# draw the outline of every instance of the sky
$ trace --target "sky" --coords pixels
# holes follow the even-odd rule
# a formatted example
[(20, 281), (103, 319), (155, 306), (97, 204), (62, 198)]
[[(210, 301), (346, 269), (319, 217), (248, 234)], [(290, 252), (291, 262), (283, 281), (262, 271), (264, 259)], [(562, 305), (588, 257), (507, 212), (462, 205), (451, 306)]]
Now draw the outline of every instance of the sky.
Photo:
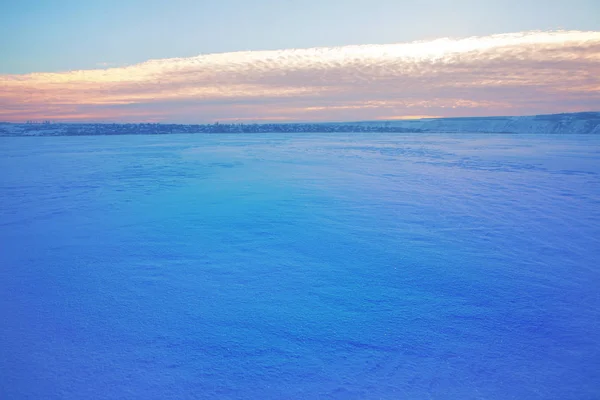
[(324, 121), (411, 118), (421, 116), (519, 115), (600, 110), (600, 1), (429, 0), (415, 1), (385, 0), (276, 0), (164, 1), (150, 0), (90, 1), (0, 0), (0, 120), (18, 122), (23, 120), (198, 123), (220, 121)]

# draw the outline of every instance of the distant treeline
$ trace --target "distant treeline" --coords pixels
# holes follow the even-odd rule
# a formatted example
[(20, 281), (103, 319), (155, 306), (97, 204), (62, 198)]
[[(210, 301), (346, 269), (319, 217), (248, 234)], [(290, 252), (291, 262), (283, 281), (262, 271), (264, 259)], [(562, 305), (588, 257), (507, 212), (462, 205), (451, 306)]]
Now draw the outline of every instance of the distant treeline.
[(543, 134), (600, 134), (600, 112), (570, 113), (528, 116), (512, 116), (433, 118), (415, 120), (303, 123), (257, 123), (251, 124), (237, 123), (188, 124), (138, 123), (50, 123), (46, 121), (39, 123), (30, 122), (19, 124), (0, 122), (0, 136), (55, 136), (126, 135), (131, 134), (148, 135), (185, 133), (189, 134), (248, 133), (343, 133), (366, 132), (417, 133), (478, 133)]
[[(136, 134), (166, 134), (189, 133), (273, 133), (296, 132), (415, 132), (414, 129), (390, 126), (375, 126), (348, 124), (322, 123), (297, 123), (275, 124), (224, 124), (220, 123), (210, 124), (194, 124), (190, 125), (178, 124), (154, 124), (150, 123), (132, 124), (70, 124), (55, 123), (51, 124), (19, 124), (20, 134), (55, 135), (79, 136), (84, 135), (113, 135)], [(10, 134), (5, 128), (2, 133), (3, 128), (0, 124), (0, 133)]]

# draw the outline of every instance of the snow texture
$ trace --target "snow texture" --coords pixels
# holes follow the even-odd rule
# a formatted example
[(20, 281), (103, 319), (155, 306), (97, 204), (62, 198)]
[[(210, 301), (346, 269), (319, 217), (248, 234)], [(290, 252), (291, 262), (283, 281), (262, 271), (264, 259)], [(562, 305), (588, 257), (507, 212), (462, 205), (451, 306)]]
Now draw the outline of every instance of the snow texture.
[(2, 137), (0, 145), (0, 399), (592, 399), (600, 397), (600, 271), (600, 137), (591, 135), (474, 135), (360, 133), (352, 134), (293, 134), (45, 137)]
[(371, 126), (381, 126), (426, 132), (469, 133), (502, 133), (525, 134), (600, 134), (600, 112), (584, 112), (580, 113), (510, 117), (482, 117), (448, 118), (376, 122), (366, 122), (361, 124)]

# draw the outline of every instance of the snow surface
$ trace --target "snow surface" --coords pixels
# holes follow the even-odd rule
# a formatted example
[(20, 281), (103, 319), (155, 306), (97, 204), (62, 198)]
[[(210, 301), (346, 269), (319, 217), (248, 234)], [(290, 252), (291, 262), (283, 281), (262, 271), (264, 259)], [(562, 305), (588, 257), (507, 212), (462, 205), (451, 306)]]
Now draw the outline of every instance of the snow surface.
[(600, 112), (582, 112), (580, 113), (573, 113), (527, 116), (493, 117), (475, 117), (408, 120), (390, 121), (368, 121), (360, 123), (353, 123), (365, 127), (380, 127), (397, 128), (425, 132), (466, 133), (501, 133), (526, 134), (600, 134)]
[(418, 135), (358, 134), (296, 134), (40, 137), (2, 137), (0, 141), (0, 399), (524, 399), (591, 399), (600, 397), (600, 271), (600, 137), (589, 135)]

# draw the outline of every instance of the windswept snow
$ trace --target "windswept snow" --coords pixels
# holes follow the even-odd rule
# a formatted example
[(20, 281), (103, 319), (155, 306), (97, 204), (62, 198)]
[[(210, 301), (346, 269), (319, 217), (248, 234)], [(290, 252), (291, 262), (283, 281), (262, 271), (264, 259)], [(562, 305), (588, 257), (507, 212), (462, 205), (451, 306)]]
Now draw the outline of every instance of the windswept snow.
[[(600, 135), (401, 134), (402, 133), (322, 133), (53, 137), (1, 137), (0, 147), (0, 399), (549, 399), (576, 400), (597, 398), (600, 379), (600, 269)], [(511, 125), (528, 132), (534, 124), (560, 124), (524, 119), (498, 120), (495, 131)], [(453, 125), (462, 132), (477, 127), (476, 120)]]
[(451, 118), (387, 121), (377, 121), (358, 123), (362, 126), (398, 128), (422, 132), (471, 133), (502, 133), (525, 134), (600, 134), (600, 112), (589, 112), (585, 113), (557, 114), (533, 116), (507, 117), (485, 117)]

